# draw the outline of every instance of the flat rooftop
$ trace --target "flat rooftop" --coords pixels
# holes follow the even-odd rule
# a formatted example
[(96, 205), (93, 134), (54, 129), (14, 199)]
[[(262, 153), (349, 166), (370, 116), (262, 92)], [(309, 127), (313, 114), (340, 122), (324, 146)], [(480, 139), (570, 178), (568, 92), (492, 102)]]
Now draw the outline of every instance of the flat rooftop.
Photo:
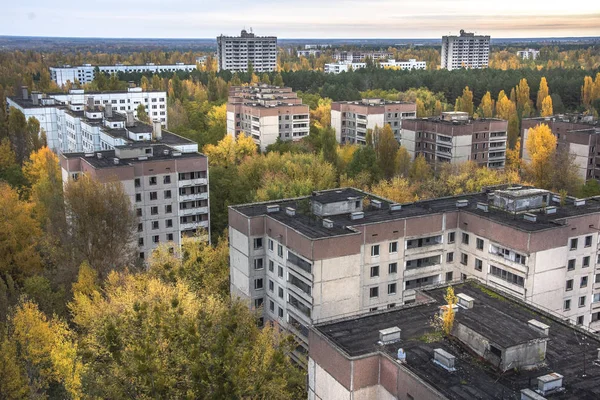
[[(557, 202), (551, 201), (549, 205), (556, 206), (556, 212), (552, 214), (530, 211), (535, 213), (537, 219), (535, 223), (525, 220), (522, 214), (516, 214), (492, 207), (487, 191), (470, 194), (433, 199), (403, 204), (400, 210), (390, 210), (390, 205), (395, 203), (381, 197), (352, 188), (341, 188), (314, 192), (317, 196), (307, 196), (299, 198), (278, 200), (273, 201), (232, 206), (233, 209), (248, 217), (254, 217), (267, 214), (267, 206), (271, 204), (280, 204), (280, 211), (268, 213), (268, 216), (277, 220), (312, 239), (316, 239), (356, 233), (354, 227), (388, 221), (399, 220), (454, 211), (470, 213), (526, 232), (534, 232), (564, 226), (566, 218), (582, 215), (600, 213), (600, 197), (594, 197), (586, 199), (584, 204), (576, 206), (573, 198), (568, 198), (565, 206), (560, 206)], [(312, 197), (318, 198), (337, 198), (342, 202), (349, 197), (364, 197), (381, 200), (381, 209), (371, 205), (363, 208), (364, 218), (351, 221), (349, 213), (325, 217), (334, 222), (334, 228), (324, 228), (319, 218), (309, 212), (303, 211), (310, 208), (306, 206)], [(292, 217), (285, 213), (285, 207), (291, 207), (296, 209), (296, 214)], [(478, 208), (478, 203), (488, 204), (488, 211)], [(463, 207), (457, 207), (458, 200), (466, 200), (467, 204)], [(520, 187), (520, 192), (535, 188)], [(506, 185), (495, 189), (508, 189)], [(489, 192), (494, 191), (490, 187)]]
[[(116, 157), (115, 150), (111, 150), (99, 151), (91, 153), (64, 153), (61, 155), (68, 159), (79, 158), (83, 159), (95, 168), (99, 169), (119, 167), (150, 161), (202, 157), (203, 158), (207, 158), (204, 154), (197, 152), (179, 152), (171, 147), (161, 144), (152, 144), (153, 151), (153, 155), (149, 155), (143, 154), (148, 158), (140, 159), (138, 157), (130, 158), (119, 158), (119, 164), (114, 164), (114, 158)], [(179, 153), (180, 155), (174, 157), (173, 153)], [(100, 154), (101, 158), (98, 158), (98, 154)], [(168, 154), (164, 153), (168, 150)]]
[[(564, 392), (551, 395), (549, 399), (573, 399), (591, 400), (600, 398), (600, 366), (595, 364), (600, 343), (597, 337), (587, 334), (524, 303), (504, 296), (472, 281), (454, 285), (455, 294), (463, 293), (475, 299), (473, 309), (459, 309), (454, 324), (467, 322), (477, 324), (477, 330), (493, 336), (489, 340), (502, 341), (508, 344), (518, 343), (537, 338), (541, 335), (527, 325), (528, 320), (535, 319), (549, 326), (549, 339), (546, 352), (546, 365), (535, 370), (508, 370), (502, 374), (456, 339), (451, 340), (435, 334), (430, 321), (439, 311), (439, 306), (444, 304), (445, 286), (422, 291), (430, 300), (365, 316), (317, 325), (315, 329), (351, 358), (380, 351), (388, 354), (395, 360), (398, 348), (403, 348), (407, 356), (404, 366), (449, 398), (454, 400), (479, 399), (518, 399), (521, 389), (533, 387), (538, 377), (554, 372), (564, 375), (563, 384)], [(441, 348), (456, 357), (456, 371), (451, 373), (433, 363), (433, 350)], [(401, 341), (384, 346), (378, 345), (379, 330), (395, 327), (401, 328)], [(585, 378), (582, 369), (585, 352)]]
[(393, 100), (377, 99), (365, 99), (358, 101), (338, 101), (332, 103), (339, 104), (347, 104), (367, 106), (375, 107), (385, 105), (404, 104), (415, 105), (416, 108), (416, 103), (412, 102), (397, 101)]

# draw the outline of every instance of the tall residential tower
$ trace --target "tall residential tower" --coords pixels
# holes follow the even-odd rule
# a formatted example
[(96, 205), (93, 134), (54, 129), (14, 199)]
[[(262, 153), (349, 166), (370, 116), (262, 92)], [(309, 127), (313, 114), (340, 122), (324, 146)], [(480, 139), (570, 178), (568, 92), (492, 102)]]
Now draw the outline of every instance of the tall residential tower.
[(226, 36), (222, 35), (217, 37), (217, 48), (218, 70), (228, 70), (234, 72), (247, 72), (250, 64), (252, 64), (253, 69), (258, 72), (271, 72), (276, 69), (277, 61), (277, 37), (273, 36), (257, 36), (253, 33), (242, 30), (240, 36)]
[(460, 30), (460, 36), (442, 36), (441, 68), (450, 70), (463, 68), (474, 69), (488, 68), (490, 47), (490, 36), (475, 35), (474, 33), (470, 33)]

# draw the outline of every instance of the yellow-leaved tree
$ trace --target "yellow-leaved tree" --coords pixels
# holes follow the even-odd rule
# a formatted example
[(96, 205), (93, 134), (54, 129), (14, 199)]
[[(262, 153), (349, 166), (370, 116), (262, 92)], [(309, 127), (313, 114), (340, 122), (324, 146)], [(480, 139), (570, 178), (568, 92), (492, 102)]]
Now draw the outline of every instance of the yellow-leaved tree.
[(542, 117), (551, 116), (553, 115), (553, 107), (552, 100), (551, 96), (547, 95), (544, 99), (543, 98), (541, 111), (540, 113)]
[(370, 192), (378, 196), (380, 196), (398, 203), (404, 203), (411, 202), (416, 200), (415, 195), (410, 186), (408, 179), (400, 177), (395, 177), (391, 180), (382, 180), (372, 186)]
[(557, 139), (552, 133), (547, 124), (541, 124), (528, 130), (528, 134), (525, 145), (529, 160), (524, 166), (529, 180), (537, 187), (550, 189), (552, 185), (553, 165), (553, 160), (556, 150)]
[(466, 112), (472, 116), (474, 112), (473, 96), (472, 92), (467, 85), (463, 90), (463, 94), (456, 99), (455, 107), (455, 111), (459, 111)]
[(327, 98), (319, 98), (317, 106), (314, 110), (310, 110), (310, 121), (316, 128), (321, 129), (325, 129), (331, 125), (331, 99)]
[(245, 134), (240, 134), (235, 140), (232, 135), (227, 134), (226, 136), (215, 145), (209, 144), (204, 147), (203, 151), (208, 157), (211, 165), (220, 166), (227, 166), (238, 165), (245, 157), (255, 155), (257, 151), (257, 147), (253, 139)]
[(541, 115), (544, 116), (542, 113), (543, 105), (544, 100), (549, 96), (549, 89), (546, 78), (542, 77), (540, 82), (540, 86), (538, 91), (537, 96), (536, 106)]
[(38, 223), (32, 216), (32, 205), (19, 199), (18, 192), (5, 183), (0, 182), (0, 275), (9, 274), (20, 283), (27, 277), (39, 272), (42, 266), (41, 258), (37, 250), (38, 240), (42, 234)]
[(494, 102), (489, 91), (488, 91), (482, 98), (480, 106), (479, 106), (481, 114), (481, 117), (486, 118), (492, 118), (493, 116), (494, 106)]
[(82, 397), (81, 377), (83, 365), (77, 353), (77, 345), (74, 334), (70, 331), (66, 323), (56, 319), (48, 320), (35, 303), (25, 301), (20, 305), (9, 321), (11, 329), (11, 339), (16, 342), (20, 353), (20, 357), (30, 372), (30, 385), (45, 390), (54, 383), (62, 385), (71, 398), (78, 399)]
[(458, 299), (455, 295), (453, 287), (449, 286), (444, 297), (446, 303), (442, 317), (442, 329), (445, 335), (449, 336), (451, 334), (454, 322), (455, 315), (453, 307), (458, 303)]

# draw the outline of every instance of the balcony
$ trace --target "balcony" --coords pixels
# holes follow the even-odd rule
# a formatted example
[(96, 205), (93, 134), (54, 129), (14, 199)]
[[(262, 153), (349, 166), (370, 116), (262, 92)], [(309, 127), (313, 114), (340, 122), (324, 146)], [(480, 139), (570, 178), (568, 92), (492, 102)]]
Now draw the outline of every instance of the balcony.
[(294, 253), (288, 251), (288, 255), (287, 262), (307, 273), (310, 274), (312, 273), (312, 267), (311, 263), (308, 262), (295, 255)]
[(435, 236), (420, 238), (410, 239), (406, 240), (406, 247), (405, 252), (406, 256), (429, 252), (440, 251), (443, 249), (442, 236), (440, 235)]
[(208, 179), (206, 178), (198, 178), (194, 179), (180, 180), (178, 182), (178, 187), (184, 187), (202, 185), (207, 185), (208, 183)]
[(490, 253), (490, 261), (502, 265), (502, 264), (514, 270), (522, 273), (527, 276), (528, 272), (528, 266), (519, 262), (512, 260), (509, 256), (504, 256), (500, 253), (496, 254), (497, 253)]
[(188, 194), (182, 195), (178, 195), (178, 201), (184, 201), (203, 200), (207, 200), (208, 198), (208, 192), (204, 192), (202, 193)]
[(186, 216), (198, 214), (206, 214), (209, 212), (208, 207), (199, 207), (195, 208), (189, 207), (191, 208), (181, 209), (179, 211), (179, 215), (182, 216)]
[(209, 225), (209, 220), (204, 220), (206, 221), (201, 221), (186, 223), (180, 223), (179, 227), (181, 231), (182, 230), (191, 230), (201, 228), (208, 229)]

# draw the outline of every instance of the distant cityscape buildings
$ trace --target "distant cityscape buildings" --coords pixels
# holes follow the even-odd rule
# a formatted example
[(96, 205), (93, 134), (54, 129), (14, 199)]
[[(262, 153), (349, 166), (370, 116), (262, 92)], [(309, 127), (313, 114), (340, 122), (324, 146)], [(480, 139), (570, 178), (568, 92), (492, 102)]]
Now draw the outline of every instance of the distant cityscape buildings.
[(517, 52), (518, 56), (525, 60), (529, 59), (536, 60), (540, 52), (539, 50), (532, 49), (528, 49), (526, 50), (522, 50)]
[(94, 66), (90, 64), (85, 64), (81, 66), (72, 66), (68, 65), (57, 67), (49, 67), (51, 78), (58, 86), (64, 86), (69, 82), (73, 84), (78, 81), (81, 85), (90, 83), (94, 80), (96, 67), (101, 72), (108, 74), (127, 73), (155, 73), (185, 71), (190, 72), (196, 69), (196, 65), (191, 65), (182, 63), (178, 63), (170, 65), (157, 65), (153, 63), (148, 63), (144, 65), (132, 65), (118, 64), (112, 65)]
[(227, 104), (227, 133), (235, 137), (242, 133), (253, 138), (263, 152), (269, 144), (274, 144), (278, 139), (283, 141), (298, 140), (308, 136), (310, 127), (309, 109), (291, 88), (261, 84), (251, 86), (231, 87)]
[(271, 72), (277, 69), (277, 37), (273, 36), (257, 36), (253, 33), (242, 30), (240, 36), (227, 36), (221, 35), (217, 37), (217, 50), (218, 70), (226, 70), (234, 72), (247, 72), (250, 64), (255, 72)]
[(460, 36), (442, 36), (441, 61), (441, 68), (451, 70), (463, 68), (476, 69), (487, 68), (489, 64), (490, 42), (490, 36), (475, 35), (474, 33), (468, 33), (461, 29)]
[(76, 114), (83, 112), (85, 105), (89, 105), (92, 98), (94, 106), (105, 106), (110, 105), (113, 112), (124, 116), (127, 112), (133, 113), (133, 117), (137, 119), (137, 109), (140, 104), (144, 105), (147, 113), (151, 120), (159, 120), (163, 126), (167, 126), (168, 120), (166, 107), (167, 103), (167, 93), (163, 91), (144, 91), (138, 87), (131, 87), (124, 91), (98, 92), (87, 92), (82, 89), (72, 89), (67, 93), (54, 93), (46, 94), (38, 92), (29, 92), (27, 87), (23, 87), (21, 96), (14, 96), (6, 98), (8, 107), (13, 107), (21, 111), (26, 118), (35, 117), (40, 123), (40, 129), (45, 131), (49, 148), (58, 153), (77, 151), (94, 151), (105, 150), (109, 142), (103, 143), (100, 139), (99, 133), (93, 135), (89, 130), (85, 135), (81, 130), (81, 115)]
[(453, 164), (471, 161), (482, 167), (495, 168), (504, 168), (506, 159), (508, 121), (490, 118), (474, 120), (465, 112), (443, 112), (440, 117), (408, 120), (404, 121), (400, 141), (401, 145), (406, 148), (413, 159), (420, 154), (424, 156), (426, 160), (433, 164), (449, 162)]
[(331, 105), (331, 126), (335, 131), (338, 142), (345, 144), (366, 144), (366, 138), (367, 130), (377, 127), (382, 128), (389, 123), (395, 136), (399, 139), (404, 120), (416, 118), (416, 103), (408, 103), (396, 101), (391, 101), (379, 99), (364, 99), (360, 101), (355, 101), (333, 102)]

